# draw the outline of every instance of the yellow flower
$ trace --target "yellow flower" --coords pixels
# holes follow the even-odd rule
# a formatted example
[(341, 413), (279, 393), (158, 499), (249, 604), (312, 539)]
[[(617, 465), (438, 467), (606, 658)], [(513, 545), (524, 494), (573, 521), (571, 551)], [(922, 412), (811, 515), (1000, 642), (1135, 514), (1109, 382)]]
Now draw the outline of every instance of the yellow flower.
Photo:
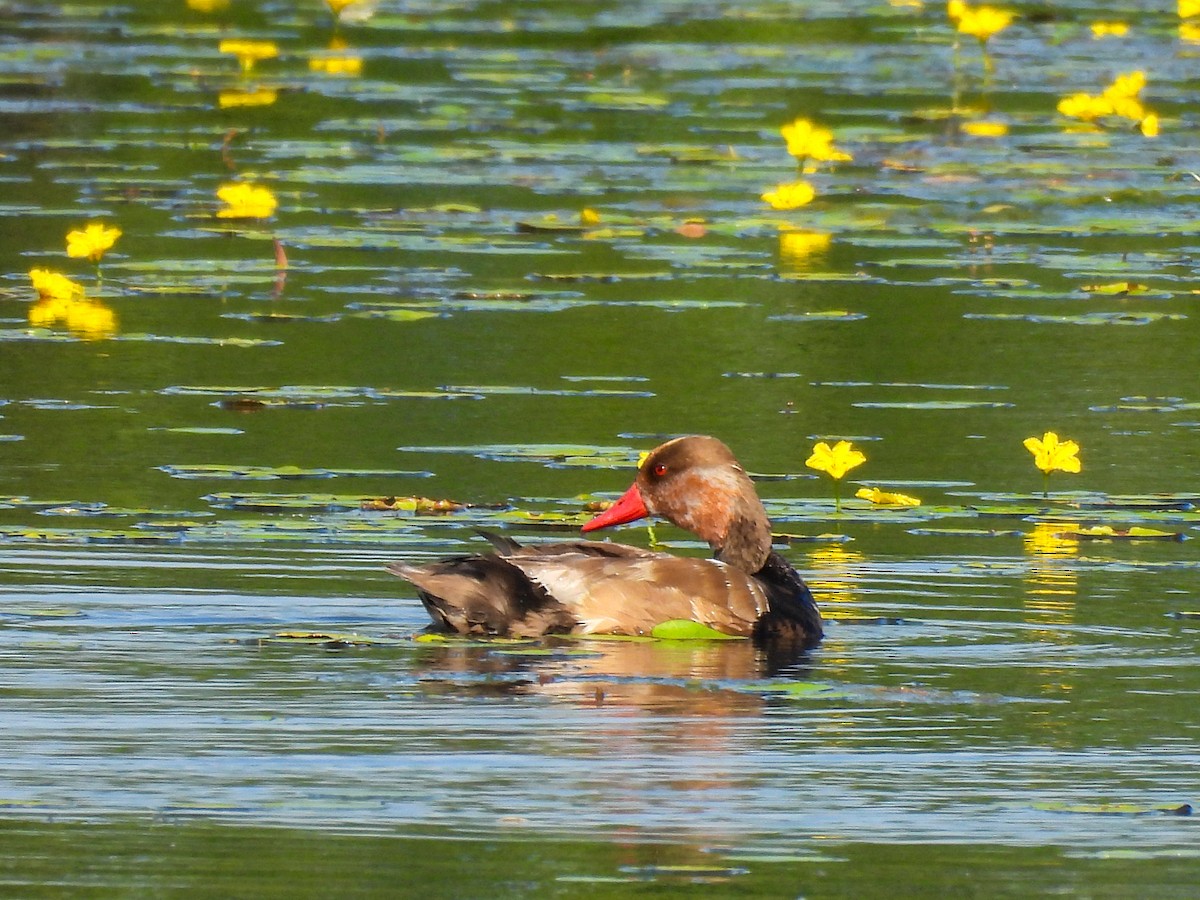
[(956, 22), (961, 18), (967, 10), (967, 6), (964, 0), (948, 0), (947, 7), (947, 15), (950, 20)]
[(29, 275), (34, 289), (41, 300), (65, 300), (82, 299), (85, 290), (78, 284), (62, 274), (39, 268), (30, 270)]
[(798, 208), (811, 202), (815, 196), (815, 190), (810, 183), (802, 181), (779, 184), (774, 190), (765, 192), (759, 196), (775, 210), (789, 210)]
[(221, 41), (218, 48), (220, 53), (229, 53), (237, 56), (242, 69), (245, 74), (251, 71), (257, 62), (266, 59), (278, 57), (278, 48), (274, 42), (264, 41), (254, 41), (235, 39), (227, 39)]
[(862, 488), (857, 491), (855, 496), (861, 499), (869, 500), (872, 504), (898, 506), (920, 506), (920, 499), (899, 493), (886, 492), (876, 488)]
[(814, 446), (812, 454), (806, 461), (805, 466), (827, 473), (836, 480), (840, 480), (848, 471), (860, 465), (866, 461), (865, 455), (860, 451), (853, 449), (850, 441), (840, 440), (831, 448), (827, 442), (819, 442)]
[(204, 13), (214, 13), (226, 9), (230, 4), (230, 0), (187, 0), (187, 6), (194, 11)]
[(1149, 113), (1143, 118), (1139, 124), (1139, 131), (1146, 137), (1157, 137), (1159, 134), (1159, 119), (1157, 114)]
[(1109, 87), (1105, 89), (1104, 96), (1111, 98), (1129, 98), (1136, 97), (1146, 85), (1147, 81), (1145, 71), (1136, 70), (1131, 72), (1119, 75)]
[(580, 211), (580, 223), (585, 226), (593, 226), (598, 225), (601, 221), (601, 216), (594, 208), (586, 207)]
[(107, 228), (101, 223), (89, 223), (84, 230), (72, 230), (67, 235), (67, 256), (74, 258), (86, 258), (94, 263), (98, 263), (106, 251), (113, 246), (122, 233), (118, 227)]
[(1034, 456), (1035, 465), (1047, 475), (1056, 470), (1072, 473), (1081, 472), (1081, 462), (1077, 457), (1080, 447), (1075, 441), (1060, 441), (1056, 433), (1047, 431), (1042, 438), (1029, 437), (1022, 443)]
[(1113, 113), (1113, 107), (1111, 102), (1107, 97), (1091, 95), (1081, 92), (1062, 98), (1057, 105), (1057, 111), (1065, 116), (1089, 121)]
[(1128, 33), (1129, 27), (1126, 23), (1118, 21), (1098, 21), (1091, 24), (1090, 28), (1094, 38), (1101, 38), (1109, 36), (1119, 37), (1124, 36)]
[(218, 106), (223, 109), (239, 107), (264, 106), (273, 104), (277, 99), (277, 91), (269, 88), (257, 88), (249, 91), (239, 90), (221, 91), (218, 96)]
[(987, 121), (974, 121), (970, 122), (966, 122), (961, 126), (964, 133), (977, 137), (998, 137), (1003, 136), (1008, 133), (1008, 128), (1007, 124), (1001, 122)]
[(1200, 0), (1178, 0), (1178, 15), (1182, 18), (1190, 18), (1200, 16)]
[(1185, 21), (1180, 23), (1179, 28), (1179, 38), (1186, 43), (1200, 43), (1200, 23), (1190, 22)]
[(782, 127), (780, 131), (787, 143), (787, 152), (801, 162), (807, 159), (835, 162), (852, 160), (852, 156), (833, 147), (833, 133), (829, 130), (816, 127), (810, 120), (798, 118), (791, 123)]
[(246, 183), (226, 184), (217, 190), (217, 197), (227, 205), (216, 213), (219, 218), (231, 218), (236, 219), (257, 218), (261, 219), (271, 217), (276, 209), (278, 202), (271, 190), (265, 187)]
[(335, 17), (340, 17), (344, 9), (358, 1), (356, 0), (326, 0), (327, 4), (330, 8)]
[(987, 6), (982, 6), (975, 8), (968, 7), (964, 4), (961, 13), (956, 20), (957, 29), (960, 33), (974, 36), (982, 42), (986, 42), (991, 37), (1009, 25), (1014, 17), (1013, 13)]

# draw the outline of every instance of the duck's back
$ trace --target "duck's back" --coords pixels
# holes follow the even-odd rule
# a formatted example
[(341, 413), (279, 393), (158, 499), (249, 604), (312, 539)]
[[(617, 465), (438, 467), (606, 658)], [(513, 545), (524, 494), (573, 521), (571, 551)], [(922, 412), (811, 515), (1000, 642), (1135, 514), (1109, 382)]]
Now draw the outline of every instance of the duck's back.
[(396, 562), (387, 568), (417, 586), (424, 604), (437, 625), (460, 633), (529, 636), (558, 633), (646, 634), (663, 621), (678, 619), (694, 620), (725, 633), (749, 636), (768, 607), (767, 592), (755, 578), (716, 560), (681, 558), (615, 543), (582, 541), (523, 547), (505, 538), (492, 538), (497, 554), (458, 557), (419, 567)]

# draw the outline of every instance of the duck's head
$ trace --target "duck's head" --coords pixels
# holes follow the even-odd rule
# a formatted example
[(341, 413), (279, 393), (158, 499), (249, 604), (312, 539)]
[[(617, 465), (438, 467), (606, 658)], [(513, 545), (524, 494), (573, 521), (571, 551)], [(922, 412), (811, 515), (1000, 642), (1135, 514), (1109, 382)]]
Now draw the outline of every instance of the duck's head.
[(654, 449), (641, 465), (634, 483), (610, 508), (585, 524), (581, 530), (588, 532), (654, 515), (659, 516), (697, 535), (708, 542), (719, 559), (751, 573), (762, 567), (770, 551), (770, 524), (752, 482), (727, 446), (712, 436), (694, 435), (674, 439)]

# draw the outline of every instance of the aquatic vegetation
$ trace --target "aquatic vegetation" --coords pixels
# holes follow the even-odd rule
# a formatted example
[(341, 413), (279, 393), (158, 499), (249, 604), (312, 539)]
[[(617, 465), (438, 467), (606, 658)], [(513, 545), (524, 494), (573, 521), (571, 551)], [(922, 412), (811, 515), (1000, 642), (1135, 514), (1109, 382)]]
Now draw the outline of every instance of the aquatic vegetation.
[(805, 462), (806, 466), (829, 475), (834, 480), (835, 506), (840, 513), (840, 495), (839, 490), (840, 482), (847, 472), (866, 462), (866, 455), (854, 448), (849, 440), (840, 440), (831, 447), (826, 441), (818, 442), (814, 447), (811, 455)]
[(798, 167), (803, 171), (808, 160), (816, 162), (831, 162), (852, 161), (852, 155), (837, 148), (833, 143), (833, 131), (821, 128), (806, 118), (797, 118), (792, 122), (781, 127), (780, 131), (786, 142), (788, 153), (796, 158)]
[(71, 230), (66, 236), (67, 246), (66, 251), (68, 256), (74, 258), (85, 258), (94, 263), (98, 264), (107, 250), (111, 249), (122, 233), (120, 228), (106, 226), (102, 223), (89, 223), (83, 230)]
[(1083, 466), (1078, 458), (1079, 446), (1074, 440), (1061, 441), (1056, 433), (1047, 431), (1040, 439), (1035, 436), (1026, 438), (1022, 444), (1034, 455), (1034, 465), (1044, 473), (1044, 496), (1048, 496), (1048, 478), (1053, 471), (1061, 471), (1069, 473), (1079, 473)]
[(66, 300), (81, 299), (84, 295), (83, 287), (66, 276), (46, 269), (34, 268), (28, 272), (34, 289), (41, 300)]
[(241, 219), (265, 219), (273, 216), (278, 204), (278, 200), (270, 189), (261, 185), (240, 182), (221, 186), (217, 191), (217, 196), (226, 205), (217, 212), (218, 218)]
[(1062, 98), (1057, 105), (1058, 112), (1064, 116), (1090, 122), (1109, 117), (1116, 117), (1136, 123), (1144, 137), (1156, 137), (1159, 132), (1159, 117), (1145, 108), (1140, 99), (1140, 94), (1147, 82), (1145, 71), (1135, 70), (1118, 76), (1099, 94), (1095, 95), (1084, 92), (1078, 92)]
[(947, 7), (947, 15), (955, 25), (958, 33), (975, 37), (984, 45), (992, 37), (1010, 25), (1014, 18), (1014, 14), (1008, 11), (985, 5), (973, 8), (961, 0), (949, 0)]
[(259, 41), (239, 39), (227, 39), (221, 41), (218, 47), (219, 52), (232, 54), (237, 57), (243, 74), (250, 73), (258, 62), (277, 57), (279, 53), (277, 45), (271, 41)]
[(810, 183), (803, 181), (778, 184), (774, 189), (761, 194), (761, 199), (777, 210), (789, 210), (798, 208), (811, 202), (815, 196), (815, 190)]
[(897, 492), (888, 492), (877, 488), (865, 487), (858, 490), (855, 495), (857, 498), (867, 500), (873, 504), (885, 506), (921, 506), (921, 501), (917, 498)]
[[(363, 70), (363, 56), (352, 51), (345, 39), (336, 35), (330, 42), (326, 50), (309, 58), (309, 71), (332, 76), (349, 77), (361, 77)], [(341, 8), (355, 0), (344, 0), (339, 8), (333, 11), (340, 16)]]

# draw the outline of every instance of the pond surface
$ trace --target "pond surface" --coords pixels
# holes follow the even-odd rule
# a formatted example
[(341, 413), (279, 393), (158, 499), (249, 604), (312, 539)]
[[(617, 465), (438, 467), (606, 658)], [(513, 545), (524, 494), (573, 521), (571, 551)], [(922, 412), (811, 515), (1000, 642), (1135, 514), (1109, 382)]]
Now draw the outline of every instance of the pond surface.
[[(84, 2), (0, 8), (0, 794), (0, 885), (23, 896), (416, 894), (421, 896), (636, 895), (879, 896), (982, 895), (1193, 896), (1197, 867), (1200, 609), (1197, 356), (1197, 26), (1152, 3), (1033, 6), (986, 44), (959, 41), (938, 2), (390, 2), (350, 5), (338, 27), (322, 3)], [(669, 435), (716, 433), (757, 477), (783, 553), (808, 579), (829, 622), (826, 642), (804, 659), (768, 659), (744, 642), (418, 641), (427, 619), (412, 591), (383, 565), (478, 550), (480, 526), (532, 543), (575, 534), (590, 505), (627, 487), (639, 454)], [(1066, 118), (1056, 104), (1143, 70), (1139, 117)], [(799, 173), (778, 129), (799, 116), (817, 121), (851, 157)], [(804, 464), (816, 440), (851, 439), (869, 458), (840, 490)], [(1079, 442), (1082, 472), (1042, 478), (1022, 440), (1051, 431)], [(65, 255), (65, 234), (95, 221), (124, 232), (98, 265)], [(700, 555), (690, 535), (662, 524), (621, 529), (619, 540)], [(216, 194), (229, 183), (268, 187), (279, 205), (237, 218)], [(86, 295), (38, 300), (27, 273), (37, 267), (71, 276)], [(802, 177), (816, 196), (798, 209), (773, 210), (759, 195)], [(918, 496), (921, 506), (885, 507), (852, 497), (864, 485)], [(275, 52), (244, 68), (221, 41), (273, 42)], [(1094, 36), (1095, 19), (1128, 23), (1125, 35)]]

